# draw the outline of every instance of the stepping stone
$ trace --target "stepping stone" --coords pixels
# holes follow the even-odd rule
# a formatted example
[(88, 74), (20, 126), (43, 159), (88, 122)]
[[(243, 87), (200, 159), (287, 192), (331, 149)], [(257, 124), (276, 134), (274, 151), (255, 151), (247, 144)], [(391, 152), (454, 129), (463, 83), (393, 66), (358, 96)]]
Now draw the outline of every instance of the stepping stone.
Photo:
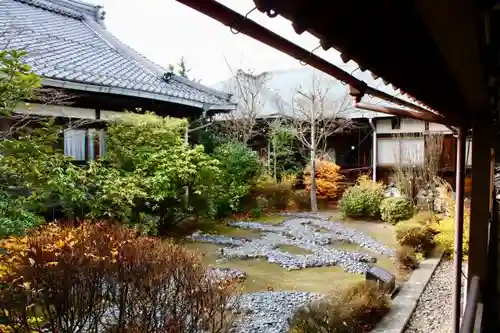
[(395, 276), (391, 273), (384, 269), (376, 266), (373, 266), (367, 270), (365, 277), (367, 281), (373, 281), (382, 284), (383, 288), (387, 290), (388, 292), (392, 292), (395, 288)]

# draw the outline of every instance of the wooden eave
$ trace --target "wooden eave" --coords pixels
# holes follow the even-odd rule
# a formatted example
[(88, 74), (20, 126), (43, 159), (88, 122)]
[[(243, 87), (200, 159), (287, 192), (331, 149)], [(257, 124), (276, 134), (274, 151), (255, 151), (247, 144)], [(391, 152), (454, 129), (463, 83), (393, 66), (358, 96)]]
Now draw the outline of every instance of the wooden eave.
[(484, 37), (481, 27), (483, 23), (480, 9), (474, 5), (472, 0), (449, 0), (437, 1), (427, 0), (405, 1), (387, 0), (371, 1), (353, 0), (347, 1), (295, 0), (253, 0), (259, 10), (273, 17), (278, 14), (291, 21), (297, 33), (307, 31), (318, 38), (322, 46), (326, 49), (333, 47), (342, 53), (344, 58), (356, 61), (362, 69), (368, 69), (411, 96), (445, 116), (462, 119), (469, 122), (474, 112), (483, 112), (488, 106), (488, 98), (483, 51)]

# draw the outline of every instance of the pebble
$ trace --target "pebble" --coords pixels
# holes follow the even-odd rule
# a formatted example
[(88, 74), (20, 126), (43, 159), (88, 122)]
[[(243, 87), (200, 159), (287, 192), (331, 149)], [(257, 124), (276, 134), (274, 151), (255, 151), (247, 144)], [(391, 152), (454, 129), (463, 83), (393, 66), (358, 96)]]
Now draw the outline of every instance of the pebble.
[(217, 280), (231, 280), (229, 281), (236, 280), (242, 282), (247, 278), (247, 274), (243, 271), (231, 268), (230, 268), (209, 267), (208, 272), (209, 276)]
[[(225, 261), (235, 259), (264, 259), (271, 263), (275, 263), (288, 270), (296, 270), (314, 267), (339, 266), (349, 273), (364, 274), (377, 261), (374, 257), (362, 252), (340, 250), (329, 246), (334, 242), (344, 242), (357, 244), (373, 252), (385, 255), (390, 258), (394, 258), (394, 250), (383, 245), (367, 235), (347, 227), (341, 223), (329, 221), (326, 217), (304, 213), (292, 216), (280, 225), (270, 225), (265, 223), (237, 221), (229, 223), (231, 226), (246, 229), (256, 229), (262, 231), (260, 237), (252, 239), (214, 235), (208, 235), (197, 232), (191, 235), (191, 239), (196, 241), (213, 243), (226, 246), (218, 253), (220, 259)], [(311, 254), (292, 254), (279, 249), (279, 245), (289, 245), (298, 247), (311, 252)]]
[[(256, 258), (265, 259), (288, 270), (297, 270), (312, 267), (330, 266), (337, 265), (350, 273), (363, 274), (376, 262), (375, 258), (365, 253), (354, 251), (346, 251), (335, 249), (330, 245), (334, 242), (344, 242), (357, 244), (373, 252), (381, 254), (393, 259), (395, 254), (393, 250), (362, 233), (350, 228), (339, 222), (330, 221), (327, 216), (308, 213), (295, 213), (293, 214), (282, 214), (288, 217), (283, 223), (276, 225), (256, 222), (238, 221), (231, 222), (230, 226), (246, 229), (256, 229), (261, 231), (261, 235), (257, 238), (232, 237), (217, 235), (209, 235), (196, 232), (190, 236), (191, 240), (218, 244), (224, 246), (218, 254), (219, 258), (225, 262), (235, 259), (251, 259)], [(289, 321), (298, 308), (322, 296), (318, 294), (303, 292), (268, 291), (254, 293), (242, 294), (231, 306), (239, 316), (232, 329), (232, 333), (286, 333), (289, 329)], [(234, 269), (223, 269), (211, 268), (211, 272), (218, 278), (241, 279), (247, 278), (245, 273)], [(280, 250), (279, 245), (289, 245), (296, 246), (311, 252), (311, 254), (294, 254)]]
[(233, 332), (238, 333), (287, 333), (290, 327), (290, 320), (298, 308), (308, 303), (321, 297), (321, 295), (304, 292), (258, 292), (241, 295), (238, 300), (238, 311), (241, 316), (236, 322), (233, 328)]
[(443, 260), (437, 268), (428, 284), (422, 294), (404, 332), (405, 333), (426, 333), (430, 332), (437, 333), (450, 333), (452, 324), (452, 306), (453, 284), (453, 262), (448, 260)]

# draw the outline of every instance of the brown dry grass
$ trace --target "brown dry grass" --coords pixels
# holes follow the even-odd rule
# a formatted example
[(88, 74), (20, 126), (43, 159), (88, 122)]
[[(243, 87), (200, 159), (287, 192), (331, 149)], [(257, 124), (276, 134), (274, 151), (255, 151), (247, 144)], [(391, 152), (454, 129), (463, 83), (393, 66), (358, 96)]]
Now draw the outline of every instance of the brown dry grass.
[(331, 333), (363, 333), (368, 332), (373, 329), (376, 324), (390, 310), (390, 302), (389, 298), (376, 284), (365, 281), (363, 281), (346, 288), (338, 289), (328, 297), (312, 303), (298, 311), (295, 316), (292, 323), (292, 333), (314, 333), (318, 332)]

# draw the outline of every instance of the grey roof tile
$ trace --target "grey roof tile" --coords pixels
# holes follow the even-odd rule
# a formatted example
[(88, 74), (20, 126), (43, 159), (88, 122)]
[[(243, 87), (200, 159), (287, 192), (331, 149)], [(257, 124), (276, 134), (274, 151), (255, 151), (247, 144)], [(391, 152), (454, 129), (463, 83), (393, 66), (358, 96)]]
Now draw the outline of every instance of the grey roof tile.
[(164, 69), (148, 60), (115, 38), (104, 28), (102, 8), (76, 0), (0, 0), (0, 47), (25, 49), (29, 54), (26, 60), (38, 74), (45, 78), (92, 85), (100, 85), (110, 89), (116, 88), (127, 89), (129, 94), (145, 92), (154, 99), (167, 100), (171, 97), (180, 98), (193, 105), (200, 106), (204, 104), (221, 105), (231, 104), (229, 95), (173, 75), (168, 81), (163, 79)]

